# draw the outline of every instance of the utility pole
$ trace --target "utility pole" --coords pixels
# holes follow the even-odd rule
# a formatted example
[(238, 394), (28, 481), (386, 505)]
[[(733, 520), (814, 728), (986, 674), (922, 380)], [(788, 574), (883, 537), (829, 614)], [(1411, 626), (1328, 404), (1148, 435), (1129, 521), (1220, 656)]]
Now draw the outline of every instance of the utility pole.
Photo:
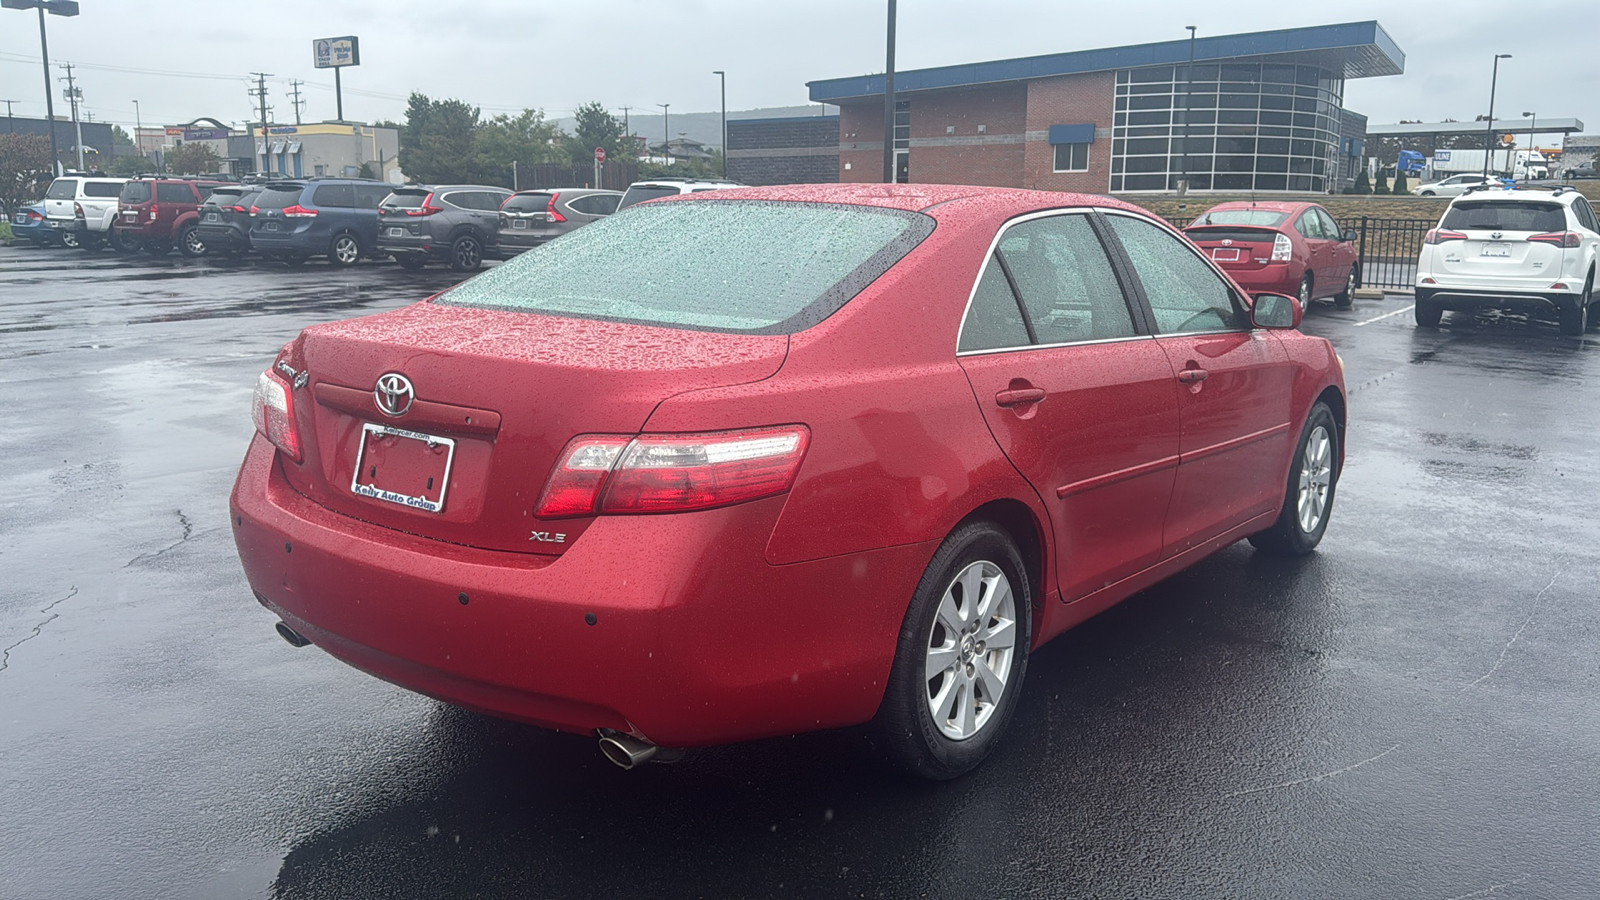
[(142, 143), (142, 117), (139, 102), (136, 98), (132, 102), (135, 108), (136, 115), (135, 148), (136, 153), (142, 157), (144, 154)]
[(726, 106), (726, 86), (725, 71), (716, 69), (712, 74), (717, 74), (720, 80), (721, 88), (721, 148), (722, 155), (721, 174), (724, 180), (727, 176), (727, 129)]
[(887, 37), (884, 114), (883, 182), (891, 184), (896, 182), (894, 137), (896, 104), (894, 99), (896, 18), (896, 0), (888, 0)]
[(267, 91), (265, 84), (265, 78), (272, 77), (271, 73), (254, 72), (250, 74), (256, 79), (257, 84), (255, 88), (251, 89), (248, 93), (257, 100), (261, 125), (260, 137), (262, 150), (260, 154), (261, 160), (259, 172), (264, 173), (268, 172), (269, 168), (268, 143), (268, 108), (266, 103)]
[(15, 101), (7, 99), (7, 100), (0, 101), (6, 103), (7, 107), (7, 124), (8, 122), (7, 132), (11, 133), (14, 129), (12, 110), (12, 105)]
[(624, 113), (624, 127), (625, 137), (630, 136), (631, 128), (629, 121), (629, 112), (632, 107), (625, 106), (620, 107)]
[(1486, 134), (1484, 152), (1484, 162), (1482, 174), (1484, 178), (1488, 177), (1492, 152), (1494, 129), (1494, 110), (1498, 64), (1499, 60), (1505, 58), (1511, 58), (1512, 54), (1495, 54), (1493, 63), (1490, 100), (1486, 128)]
[(300, 86), (305, 83), (300, 80), (291, 80), (290, 84), (292, 88), (291, 94), (295, 118), (295, 123), (298, 127), (301, 123), (301, 113), (304, 102), (301, 98)]
[(664, 138), (663, 151), (667, 161), (667, 165), (671, 165), (670, 138), (670, 124), (669, 111), (670, 103), (665, 104), (655, 104), (663, 108), (664, 112)]
[(64, 79), (67, 83), (68, 87), (65, 93), (71, 104), (71, 113), (76, 135), (78, 170), (84, 171), (84, 155), (81, 126), (79, 118), (79, 108), (80, 92), (76, 89), (73, 72), (73, 63), (59, 64), (68, 73)]

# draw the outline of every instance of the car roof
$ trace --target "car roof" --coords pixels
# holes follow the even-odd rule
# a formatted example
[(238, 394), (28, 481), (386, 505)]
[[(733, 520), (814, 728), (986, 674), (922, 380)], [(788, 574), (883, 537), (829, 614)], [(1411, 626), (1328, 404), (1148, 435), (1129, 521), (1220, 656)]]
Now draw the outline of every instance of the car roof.
[(1234, 210), (1262, 209), (1268, 211), (1290, 213), (1319, 205), (1311, 202), (1271, 201), (1227, 201), (1208, 208), (1207, 212)]
[(484, 190), (511, 193), (510, 189), (492, 185), (472, 184), (455, 184), (425, 185), (410, 184), (393, 186), (393, 192), (408, 191), (428, 192), (458, 190)]
[(1509, 190), (1492, 188), (1472, 191), (1459, 195), (1451, 200), (1452, 205), (1464, 201), (1506, 201), (1511, 200), (1524, 201), (1533, 200), (1569, 204), (1582, 194), (1574, 188), (1563, 185), (1550, 189), (1537, 189), (1515, 188)]
[(562, 193), (618, 194), (623, 192), (606, 189), (579, 187), (547, 187), (549, 188), (525, 189), (515, 192), (517, 196), (535, 194)]
[(1131, 211), (1156, 220), (1154, 215), (1132, 204), (1101, 195), (963, 185), (854, 183), (850, 184), (821, 184), (744, 187), (662, 198), (648, 202), (722, 202), (738, 200), (759, 200), (841, 204), (924, 212), (940, 208), (944, 212), (959, 210), (1008, 217), (1042, 209), (1082, 207), (1093, 207)]

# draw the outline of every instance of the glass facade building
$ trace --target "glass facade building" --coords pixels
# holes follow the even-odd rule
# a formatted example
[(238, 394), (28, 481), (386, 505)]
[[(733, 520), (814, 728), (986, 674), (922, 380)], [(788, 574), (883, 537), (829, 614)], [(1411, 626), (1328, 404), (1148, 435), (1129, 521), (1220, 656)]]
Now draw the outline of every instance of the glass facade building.
[(1188, 64), (1118, 70), (1116, 78), (1112, 141), (1111, 192), (1170, 191), (1187, 175), (1192, 190), (1324, 192), (1338, 175), (1337, 160), (1344, 81), (1340, 74), (1320, 66), (1257, 62), (1195, 63), (1191, 78)]

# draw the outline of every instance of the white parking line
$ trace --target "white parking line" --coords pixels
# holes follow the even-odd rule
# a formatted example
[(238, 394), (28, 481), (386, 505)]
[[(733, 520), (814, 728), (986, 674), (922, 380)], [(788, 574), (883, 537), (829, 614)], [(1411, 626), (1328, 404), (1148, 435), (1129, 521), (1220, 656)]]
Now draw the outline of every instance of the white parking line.
[(1354, 327), (1359, 327), (1394, 316), (1403, 314), (1410, 311), (1414, 308), (1415, 303), (1402, 308), (1375, 317), (1370, 319), (1354, 323)]

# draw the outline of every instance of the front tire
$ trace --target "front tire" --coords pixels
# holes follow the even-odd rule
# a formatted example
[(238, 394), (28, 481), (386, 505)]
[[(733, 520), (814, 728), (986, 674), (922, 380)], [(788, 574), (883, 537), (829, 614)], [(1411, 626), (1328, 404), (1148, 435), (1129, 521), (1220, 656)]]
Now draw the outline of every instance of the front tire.
[(1339, 430), (1330, 408), (1319, 400), (1311, 409), (1291, 464), (1285, 499), (1277, 520), (1270, 528), (1249, 537), (1251, 544), (1261, 551), (1284, 556), (1302, 556), (1310, 553), (1320, 542), (1326, 530), (1331, 513), (1339, 472)]
[(482, 244), (476, 236), (468, 234), (458, 238), (453, 242), (450, 252), (450, 264), (452, 269), (459, 272), (474, 271), (481, 266), (483, 255)]
[(874, 725), (890, 758), (903, 769), (926, 779), (953, 779), (977, 767), (996, 746), (1016, 707), (1025, 673), (1031, 634), (1031, 591), (1019, 552), (1008, 534), (991, 522), (979, 521), (960, 526), (936, 551), (916, 589), (902, 625), (886, 693)]
[(337, 267), (347, 267), (354, 264), (360, 260), (362, 253), (359, 242), (354, 235), (346, 233), (335, 236), (330, 245), (328, 255), (330, 262)]

